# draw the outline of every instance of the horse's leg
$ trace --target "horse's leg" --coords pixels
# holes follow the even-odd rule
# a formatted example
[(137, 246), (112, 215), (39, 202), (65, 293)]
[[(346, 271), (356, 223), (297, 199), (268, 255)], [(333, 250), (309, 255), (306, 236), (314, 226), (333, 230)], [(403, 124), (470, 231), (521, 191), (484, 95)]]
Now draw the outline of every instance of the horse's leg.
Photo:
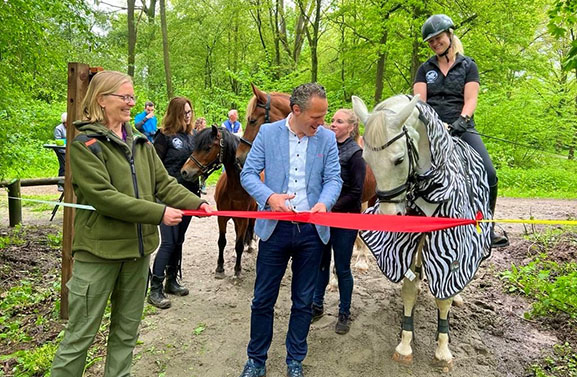
[(334, 257), (331, 264), (332, 266), (332, 271), (330, 280), (328, 285), (328, 289), (330, 292), (334, 292), (338, 291), (338, 277), (336, 272), (336, 268), (334, 264)]
[(248, 242), (248, 245), (247, 252), (250, 253), (254, 252), (256, 249), (256, 238), (254, 232), (255, 219), (249, 219), (248, 224), (248, 226), (246, 236), (249, 239), (244, 241)]
[(397, 346), (392, 359), (402, 364), (411, 364), (413, 360), (413, 353), (411, 345), (414, 330), (413, 323), (413, 316), (414, 308), (420, 288), (420, 282), (422, 278), (422, 249), (424, 242), (424, 237), (422, 237), (417, 248), (417, 252), (414, 258), (410, 270), (415, 274), (411, 279), (404, 277), (401, 291), (401, 295), (403, 302), (404, 309), (401, 334), (401, 341)]
[(439, 312), (437, 336), (437, 341), (438, 343), (435, 352), (434, 364), (442, 368), (446, 372), (450, 371), (453, 367), (453, 356), (448, 347), (449, 339), (449, 322), (448, 320), (449, 312), (453, 298), (443, 300), (437, 298), (436, 301)]
[[(368, 271), (369, 266), (368, 263), (368, 259), (369, 251), (365, 243), (361, 239), (359, 235), (355, 240), (355, 247), (353, 251), (357, 250), (356, 251), (356, 262), (353, 268), (357, 271), (364, 273)], [(363, 202), (361, 205), (361, 213), (365, 211), (368, 207), (368, 202)]]
[(368, 255), (369, 251), (364, 242), (357, 236), (355, 242), (355, 246), (357, 250), (357, 259), (354, 268), (355, 270), (363, 273), (368, 271), (369, 266), (368, 263)]
[(401, 293), (404, 309), (404, 314), (402, 324), (401, 341), (397, 346), (393, 355), (393, 360), (394, 360), (402, 364), (411, 364), (413, 360), (413, 353), (411, 343), (413, 336), (413, 309), (416, 302), (419, 289), (419, 280), (415, 279), (411, 280), (404, 277)]
[(225, 278), (224, 267), (224, 251), (227, 243), (226, 236), (226, 230), (228, 218), (218, 216), (219, 237), (218, 242), (219, 252), (216, 271), (215, 272), (215, 278), (220, 279)]
[(242, 254), (244, 250), (245, 238), (248, 225), (248, 220), (240, 218), (233, 218), (235, 226), (236, 238), (235, 248), (237, 259), (236, 257), (235, 269), (235, 273), (234, 277), (239, 278), (241, 274), (242, 269), (241, 264), (242, 258)]

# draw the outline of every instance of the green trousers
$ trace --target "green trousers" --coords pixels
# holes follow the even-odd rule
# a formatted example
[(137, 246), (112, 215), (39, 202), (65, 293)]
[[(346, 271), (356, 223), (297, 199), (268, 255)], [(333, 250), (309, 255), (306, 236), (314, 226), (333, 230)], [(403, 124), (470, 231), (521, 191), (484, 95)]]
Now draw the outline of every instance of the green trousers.
[(143, 310), (149, 266), (150, 256), (131, 261), (94, 263), (78, 261), (74, 261), (72, 277), (67, 284), (69, 291), (69, 319), (65, 333), (54, 358), (51, 373), (51, 377), (82, 377), (84, 370), (88, 349), (92, 344), (99, 328), (109, 297), (111, 301), (111, 313), (110, 328), (107, 345), (107, 353), (105, 369), (105, 377), (130, 377), (133, 351), (138, 337), (138, 330)]

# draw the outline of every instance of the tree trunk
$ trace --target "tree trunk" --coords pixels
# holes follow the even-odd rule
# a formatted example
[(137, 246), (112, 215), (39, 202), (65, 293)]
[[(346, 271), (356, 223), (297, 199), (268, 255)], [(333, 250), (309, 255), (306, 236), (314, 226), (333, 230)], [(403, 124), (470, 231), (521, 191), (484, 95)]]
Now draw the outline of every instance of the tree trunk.
[(136, 35), (136, 31), (134, 19), (135, 7), (135, 0), (127, 0), (127, 16), (128, 38), (128, 68), (127, 72), (129, 76), (134, 77), (135, 67), (135, 55)]
[[(383, 30), (379, 44), (379, 49), (375, 80), (375, 96), (374, 94), (375, 103), (380, 103), (382, 97), (383, 87), (384, 85), (385, 69), (387, 57), (388, 26), (387, 24), (391, 14), (395, 11), (401, 7), (398, 5), (391, 9), (386, 12), (383, 17)], [(384, 0), (381, 4), (381, 12), (383, 9), (387, 4)]]
[(171, 78), (171, 71), (169, 53), (169, 45), (166, 19), (165, 0), (159, 0), (160, 8), (161, 26), (163, 42), (163, 56), (165, 72), (167, 96), (169, 100), (173, 97), (173, 92)]

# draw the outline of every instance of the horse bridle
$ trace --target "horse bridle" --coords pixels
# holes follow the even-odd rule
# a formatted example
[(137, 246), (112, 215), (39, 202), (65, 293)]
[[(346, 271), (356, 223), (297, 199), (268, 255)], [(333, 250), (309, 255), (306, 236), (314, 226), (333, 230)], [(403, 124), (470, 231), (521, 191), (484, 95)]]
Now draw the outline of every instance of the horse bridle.
[[(270, 94), (267, 93), (267, 100), (266, 104), (262, 104), (258, 102), (258, 98), (257, 100), (256, 107), (264, 108), (265, 110), (265, 123), (270, 123), (270, 112), (271, 98)], [(246, 144), (250, 147), (252, 147), (252, 142), (248, 141), (242, 137), (240, 139), (241, 142)]]
[(197, 166), (200, 170), (201, 174), (206, 178), (212, 173), (217, 170), (222, 166), (223, 160), (224, 139), (221, 136), (220, 138), (218, 133), (217, 138), (219, 138), (219, 146), (220, 146), (218, 154), (215, 159), (206, 165), (203, 164), (195, 158), (193, 154), (190, 155), (189, 160), (193, 161)]
[(409, 170), (407, 180), (402, 184), (390, 190), (377, 190), (376, 195), (380, 202), (389, 203), (400, 203), (404, 200), (394, 199), (394, 198), (407, 191), (410, 184), (414, 178), (416, 162), (417, 162), (419, 158), (418, 151), (415, 146), (413, 140), (408, 133), (407, 127), (403, 125), (402, 132), (394, 137), (383, 145), (379, 147), (372, 147), (365, 141), (365, 147), (372, 151), (377, 152), (384, 150), (402, 137), (406, 137), (407, 151), (409, 162)]

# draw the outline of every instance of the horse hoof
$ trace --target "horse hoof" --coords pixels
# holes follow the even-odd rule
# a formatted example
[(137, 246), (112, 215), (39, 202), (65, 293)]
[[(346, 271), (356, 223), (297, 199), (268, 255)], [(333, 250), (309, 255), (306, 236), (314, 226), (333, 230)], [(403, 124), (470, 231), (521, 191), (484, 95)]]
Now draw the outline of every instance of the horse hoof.
[(218, 279), (224, 279), (226, 276), (224, 272), (225, 271), (216, 271), (215, 274), (215, 278)]
[(435, 357), (433, 360), (433, 366), (437, 368), (441, 369), (442, 372), (447, 373), (452, 371), (454, 367), (454, 364), (453, 359), (449, 360), (440, 360)]
[(402, 355), (396, 351), (395, 351), (392, 358), (394, 361), (402, 365), (411, 365), (413, 361), (413, 356), (412, 354), (406, 355)]
[(239, 270), (237, 273), (236, 271), (233, 277), (233, 279), (241, 279), (242, 275), (242, 274)]
[(453, 297), (452, 305), (456, 307), (461, 307), (464, 305), (464, 301), (461, 295), (462, 294), (458, 294)]
[(364, 262), (358, 262), (354, 265), (354, 269), (359, 272), (361, 273), (365, 273), (367, 272), (369, 268), (367, 263), (363, 261)]

